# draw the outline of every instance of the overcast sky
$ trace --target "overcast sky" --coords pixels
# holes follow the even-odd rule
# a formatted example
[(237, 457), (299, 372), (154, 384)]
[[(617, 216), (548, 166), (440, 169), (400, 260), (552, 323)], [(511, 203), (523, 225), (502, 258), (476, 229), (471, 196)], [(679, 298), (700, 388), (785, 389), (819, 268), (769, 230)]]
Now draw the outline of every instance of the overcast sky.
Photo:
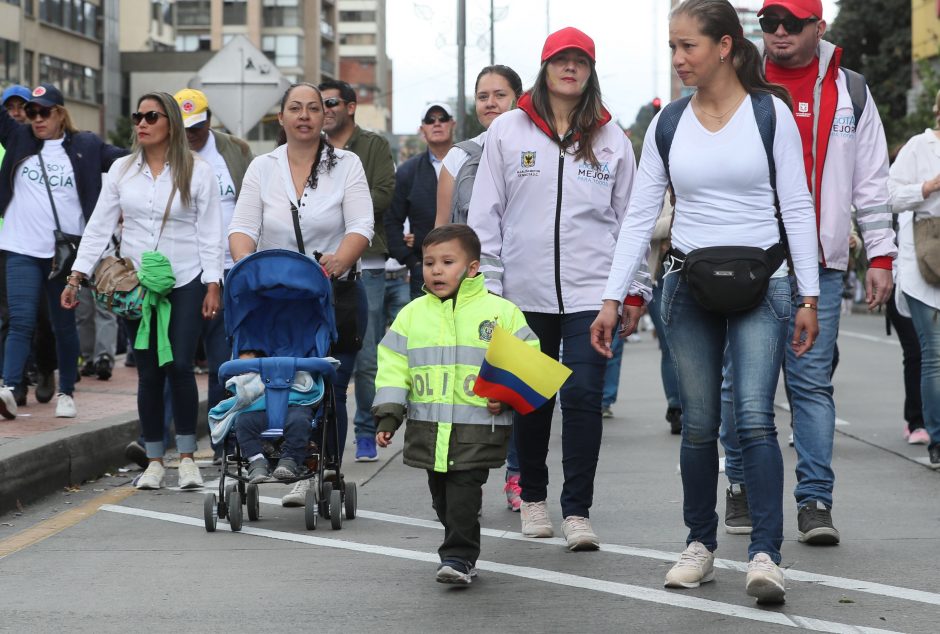
[[(520, 74), (525, 88), (530, 87), (538, 70), (539, 54), (547, 33), (570, 25), (581, 29), (594, 39), (597, 51), (597, 67), (605, 103), (615, 119), (626, 127), (633, 122), (639, 108), (657, 95), (667, 100), (670, 74), (667, 23), (669, 0), (609, 0), (588, 4), (580, 1), (542, 0), (495, 0), (495, 61), (512, 67)], [(456, 0), (387, 0), (387, 48), (393, 64), (393, 131), (398, 134), (415, 133), (423, 106), (432, 101), (455, 101), (457, 68), (456, 25)], [(467, 0), (466, 96), (470, 101), (477, 72), (489, 63), (489, 0)], [(823, 0), (825, 17), (831, 22), (837, 11), (835, 0)], [(760, 7), (762, 0), (734, 0), (734, 4)]]

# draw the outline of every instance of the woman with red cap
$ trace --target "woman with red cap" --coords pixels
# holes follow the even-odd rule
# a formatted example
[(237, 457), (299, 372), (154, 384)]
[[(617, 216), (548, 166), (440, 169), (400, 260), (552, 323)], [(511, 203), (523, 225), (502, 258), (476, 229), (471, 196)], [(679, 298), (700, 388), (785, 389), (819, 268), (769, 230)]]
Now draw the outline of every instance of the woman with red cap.
[[(518, 108), (501, 115), (490, 125), (470, 204), (468, 223), (479, 235), (482, 246), (481, 269), (489, 289), (519, 305), (540, 340), (543, 352), (561, 360), (575, 372), (561, 388), (564, 485), (561, 492), (562, 528), (570, 550), (596, 550), (600, 543), (588, 520), (602, 431), (601, 402), (606, 359), (590, 347), (589, 327), (600, 306), (604, 287), (603, 272), (609, 270), (620, 225), (625, 213), (636, 167), (631, 145), (602, 104), (593, 40), (578, 29), (569, 27), (551, 34), (544, 43), (536, 84), (518, 100)], [(554, 532), (547, 505), (548, 470), (546, 463), (555, 398), (529, 415), (516, 417), (515, 430), (521, 475), (522, 533), (529, 537), (551, 537)]]

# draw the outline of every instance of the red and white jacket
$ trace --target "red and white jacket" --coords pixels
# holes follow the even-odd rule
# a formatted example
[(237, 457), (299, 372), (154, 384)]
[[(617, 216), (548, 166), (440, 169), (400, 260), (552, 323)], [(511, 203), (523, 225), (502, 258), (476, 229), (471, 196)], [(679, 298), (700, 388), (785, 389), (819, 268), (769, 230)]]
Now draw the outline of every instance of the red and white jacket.
[[(604, 110), (604, 121), (594, 137), (593, 149), (599, 163), (596, 167), (575, 158), (574, 147), (563, 153), (547, 125), (536, 113), (528, 93), (519, 100), (519, 108), (501, 115), (491, 124), (472, 192), (468, 223), (479, 235), (482, 247), (481, 268), (488, 289), (512, 301), (524, 311), (557, 314), (599, 310), (620, 229), (634, 181), (636, 162), (630, 141), (616, 124), (610, 124), (610, 115)], [(631, 294), (649, 296), (649, 277), (645, 266), (631, 287)]]
[(839, 67), (843, 50), (824, 40), (818, 46), (819, 69), (814, 92), (814, 117), (813, 176), (810, 181), (817, 217), (820, 263), (826, 268), (847, 270), (849, 258), (849, 239), (852, 223), (852, 206), (856, 208), (856, 217), (871, 267), (891, 269), (891, 262), (897, 255), (888, 187), (888, 150), (882, 123), (870, 91), (860, 121), (855, 121), (854, 110), (844, 74)]

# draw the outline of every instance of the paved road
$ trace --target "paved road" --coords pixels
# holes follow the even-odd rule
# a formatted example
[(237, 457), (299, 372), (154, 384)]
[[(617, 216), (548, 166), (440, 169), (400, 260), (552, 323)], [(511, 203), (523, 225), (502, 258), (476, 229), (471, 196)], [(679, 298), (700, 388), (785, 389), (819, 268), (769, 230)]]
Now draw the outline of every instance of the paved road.
[[(220, 631), (341, 629), (366, 632), (515, 631), (569, 632), (679, 631), (770, 632), (791, 630), (937, 632), (940, 588), (936, 573), (936, 553), (940, 551), (940, 475), (915, 462), (927, 454), (923, 447), (909, 447), (902, 439), (900, 346), (885, 336), (882, 318), (858, 314), (845, 319), (840, 337), (842, 361), (835, 379), (839, 418), (834, 464), (838, 478), (834, 518), (844, 537), (840, 547), (816, 548), (798, 544), (792, 490), (793, 453), (781, 432), (787, 474), (783, 563), (788, 570), (788, 601), (783, 607), (759, 608), (743, 592), (747, 538), (720, 534), (718, 556), (722, 558), (716, 581), (692, 592), (662, 589), (663, 575), (684, 546), (677, 441), (662, 418), (665, 406), (655, 369), (659, 352), (652, 340), (627, 345), (617, 415), (606, 424), (592, 521), (605, 546), (597, 553), (566, 553), (559, 540), (527, 540), (518, 535), (518, 516), (504, 509), (500, 472), (493, 472), (484, 497), (484, 539), (480, 578), (468, 589), (453, 589), (434, 583), (436, 549), (443, 533), (433, 517), (423, 472), (403, 466), (399, 454), (384, 451), (380, 463), (348, 465), (348, 476), (360, 482), (360, 516), (339, 530), (304, 531), (302, 509), (282, 509), (276, 502), (284, 486), (263, 486), (262, 519), (233, 535), (223, 521), (214, 535), (202, 528), (202, 494), (172, 491), (132, 493), (127, 484), (133, 473), (109, 476), (0, 518), (0, 631), (112, 632), (162, 625)], [(554, 483), (560, 482), (560, 441), (555, 434), (550, 455)], [(550, 487), (550, 502), (558, 525), (557, 485)], [(778, 419), (784, 433), (788, 417), (781, 408)]]

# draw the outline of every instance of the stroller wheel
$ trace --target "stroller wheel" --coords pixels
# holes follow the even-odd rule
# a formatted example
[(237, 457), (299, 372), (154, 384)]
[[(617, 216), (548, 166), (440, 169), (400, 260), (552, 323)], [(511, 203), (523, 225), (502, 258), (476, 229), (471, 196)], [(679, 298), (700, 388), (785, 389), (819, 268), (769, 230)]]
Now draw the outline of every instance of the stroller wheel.
[(260, 517), (260, 498), (259, 489), (257, 484), (249, 484), (247, 487), (247, 505), (248, 519), (251, 521), (257, 521)]
[(228, 512), (230, 527), (233, 532), (237, 532), (241, 530), (243, 522), (243, 513), (241, 495), (237, 490), (232, 490), (230, 497), (230, 502), (228, 508)]
[(346, 519), (350, 520), (355, 519), (357, 508), (357, 488), (355, 482), (345, 482), (344, 506)]
[(321, 517), (325, 519), (330, 519), (330, 506), (333, 488), (332, 482), (323, 482), (321, 494), (319, 498), (319, 509)]
[(305, 506), (304, 510), (305, 518), (305, 525), (308, 530), (315, 530), (317, 526), (318, 515), (319, 511), (315, 486), (311, 486), (307, 491), (305, 495)]
[(329, 510), (332, 529), (337, 530), (342, 529), (342, 514), (343, 510), (342, 505), (342, 498), (340, 490), (332, 490), (330, 498), (330, 505)]
[(207, 532), (215, 532), (217, 525), (218, 516), (217, 497), (214, 493), (210, 493), (205, 496), (204, 503), (204, 516), (205, 528)]
[(236, 489), (236, 483), (232, 483), (225, 486), (224, 501), (228, 509), (231, 506), (230, 501), (232, 492)]

